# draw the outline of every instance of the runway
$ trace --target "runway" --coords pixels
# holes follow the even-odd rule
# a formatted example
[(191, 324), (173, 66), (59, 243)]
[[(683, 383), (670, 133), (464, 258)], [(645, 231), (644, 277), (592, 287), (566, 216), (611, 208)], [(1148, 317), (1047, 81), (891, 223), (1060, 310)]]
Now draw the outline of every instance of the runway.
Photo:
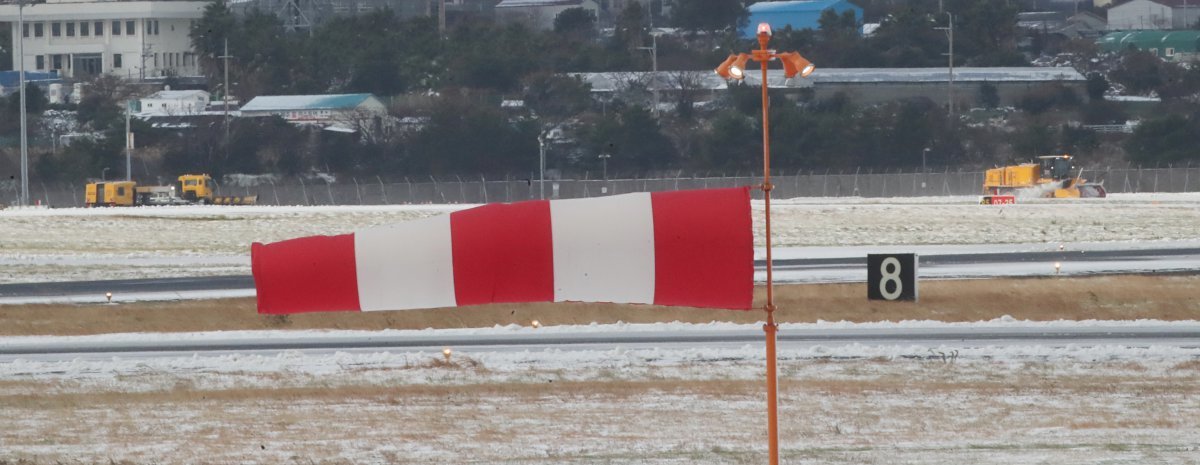
[[(162, 337), (138, 340), (101, 336), (74, 338), (18, 338), (0, 342), (0, 363), (19, 359), (45, 361), (102, 360), (118, 356), (128, 359), (200, 355), (249, 354), (269, 356), (296, 351), (311, 355), (347, 352), (438, 352), (445, 348), (491, 352), (609, 350), (618, 347), (629, 349), (666, 349), (675, 350), (729, 348), (762, 344), (764, 332), (744, 326), (730, 329), (642, 330), (624, 332), (612, 327), (602, 331), (579, 327), (540, 331), (530, 330), (506, 334), (501, 331), (484, 331), (479, 334), (465, 335), (450, 331), (419, 332), (415, 331), (325, 334), (313, 332), (264, 336), (255, 332), (229, 335), (205, 333), (181, 339)], [(877, 345), (964, 348), (1023, 346), (1078, 347), (1109, 345), (1128, 347), (1168, 346), (1189, 349), (1200, 348), (1200, 325), (1160, 324), (1141, 325), (1115, 324), (1038, 327), (985, 325), (956, 327), (944, 326), (929, 327), (841, 328), (783, 327), (777, 338), (781, 348), (801, 348), (815, 346)]]
[[(934, 253), (919, 253), (919, 278), (924, 279), (951, 279), (1061, 275), (1074, 276), (1103, 274), (1192, 273), (1200, 272), (1200, 247), (1048, 251), (954, 252), (955, 248), (932, 248)], [(227, 297), (249, 297), (254, 295), (253, 277), (248, 275), (192, 277), (0, 284), (0, 304), (47, 303), (95, 303), (107, 301), (106, 293), (111, 293), (115, 302), (146, 300), (176, 300)], [(862, 282), (866, 279), (866, 252), (854, 251), (856, 255), (803, 257), (805, 248), (780, 249), (782, 258), (775, 259), (775, 278), (778, 283)], [(765, 281), (765, 260), (755, 260), (756, 281)], [(908, 247), (917, 252), (931, 247)], [(889, 252), (906, 247), (889, 247)], [(936, 253), (947, 249), (950, 253)]]

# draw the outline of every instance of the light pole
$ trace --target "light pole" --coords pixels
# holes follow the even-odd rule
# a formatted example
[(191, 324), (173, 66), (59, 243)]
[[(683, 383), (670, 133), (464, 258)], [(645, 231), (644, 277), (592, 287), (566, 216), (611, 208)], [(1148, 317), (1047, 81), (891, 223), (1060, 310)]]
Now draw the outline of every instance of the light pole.
[(955, 115), (954, 106), (954, 73), (953, 69), (954, 65), (954, 36), (953, 15), (949, 12), (945, 12), (948, 18), (948, 27), (943, 28), (939, 27), (934, 29), (947, 31), (949, 40), (948, 51), (948, 86), (947, 90), (948, 94), (948, 107), (950, 119), (953, 120)]
[(607, 160), (612, 156), (606, 153), (602, 153), (598, 155), (602, 162), (603, 178), (606, 182), (608, 180), (607, 173)]
[(773, 271), (770, 205), (770, 194), (773, 187), (770, 181), (769, 128), (769, 106), (767, 72), (767, 63), (774, 59), (778, 59), (783, 63), (785, 77), (789, 80), (797, 75), (808, 77), (815, 69), (812, 63), (795, 51), (779, 53), (766, 47), (772, 34), (770, 24), (763, 22), (757, 26), (757, 39), (760, 49), (753, 50), (748, 54), (731, 55), (714, 71), (724, 78), (742, 80), (745, 76), (745, 63), (751, 59), (760, 63), (762, 75), (763, 159), (764, 180), (761, 186), (764, 196), (765, 220), (766, 288), (766, 303), (767, 323), (763, 326), (766, 342), (768, 415), (769, 465), (779, 465), (777, 398), (776, 335), (778, 328), (772, 315), (776, 309), (773, 298)]
[(104, 167), (102, 170), (102, 181), (106, 181), (106, 172), (111, 169), (109, 168), (111, 167)]
[(545, 156), (546, 132), (538, 135), (539, 153), (539, 200), (545, 200), (544, 189)]
[(26, 0), (17, 0), (18, 10), (18, 24), (14, 34), (18, 38), (17, 51), (19, 67), (19, 91), (20, 109), (19, 113), (20, 135), (20, 156), (21, 190), (18, 202), (21, 207), (29, 205), (28, 171), (29, 167), (28, 155), (27, 122), (26, 110), (27, 106), (23, 43), (24, 34), (23, 11)]

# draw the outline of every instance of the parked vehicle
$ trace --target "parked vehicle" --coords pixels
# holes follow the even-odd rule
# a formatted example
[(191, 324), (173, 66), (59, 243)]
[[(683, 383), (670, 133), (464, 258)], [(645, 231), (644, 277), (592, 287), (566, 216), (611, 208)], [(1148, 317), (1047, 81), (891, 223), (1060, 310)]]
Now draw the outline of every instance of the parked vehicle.
[(88, 183), (85, 189), (85, 207), (106, 206), (171, 205), (213, 204), (226, 205), (247, 205), (256, 204), (257, 195), (237, 196), (214, 196), (215, 183), (208, 174), (185, 174), (178, 177), (176, 184), (169, 186), (140, 186), (134, 181), (107, 181)]

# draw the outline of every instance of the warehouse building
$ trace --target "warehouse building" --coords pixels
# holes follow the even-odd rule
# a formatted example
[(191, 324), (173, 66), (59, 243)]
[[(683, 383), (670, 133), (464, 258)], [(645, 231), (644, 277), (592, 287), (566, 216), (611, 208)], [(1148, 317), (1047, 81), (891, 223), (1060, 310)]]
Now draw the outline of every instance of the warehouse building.
[[(855, 103), (865, 105), (915, 98), (926, 99), (944, 107), (950, 99), (951, 90), (946, 68), (818, 68), (808, 78), (786, 81), (782, 70), (774, 69), (768, 71), (768, 87), (798, 94), (811, 92), (814, 99), (823, 100), (842, 93)], [(975, 105), (984, 84), (994, 86), (1001, 106), (1011, 106), (1037, 87), (1049, 84), (1061, 85), (1074, 91), (1080, 99), (1086, 101), (1086, 78), (1072, 67), (1019, 67), (997, 68), (960, 67), (954, 69), (953, 96), (956, 108), (968, 108)], [(699, 94), (699, 100), (709, 100), (729, 85), (712, 71), (691, 71), (687, 72), (633, 73), (586, 73), (574, 74), (590, 84), (593, 94), (611, 95), (632, 87), (657, 90), (664, 95), (662, 101), (670, 101), (664, 96), (680, 92), (682, 82)], [(747, 84), (757, 86), (756, 72), (747, 77)]]
[(1119, 52), (1130, 49), (1147, 51), (1165, 59), (1174, 61), (1195, 60), (1200, 49), (1200, 31), (1190, 30), (1181, 31), (1133, 31), (1109, 33), (1099, 39), (1097, 43), (1104, 52)]
[(845, 0), (795, 0), (793, 1), (774, 1), (754, 3), (748, 7), (749, 19), (746, 25), (741, 30), (741, 37), (746, 38), (753, 38), (756, 34), (757, 24), (764, 22), (769, 23), (774, 30), (781, 30), (786, 27), (790, 27), (795, 30), (806, 29), (819, 29), (819, 20), (824, 11), (831, 10), (840, 15), (847, 11), (852, 11), (858, 23), (862, 22), (863, 9)]

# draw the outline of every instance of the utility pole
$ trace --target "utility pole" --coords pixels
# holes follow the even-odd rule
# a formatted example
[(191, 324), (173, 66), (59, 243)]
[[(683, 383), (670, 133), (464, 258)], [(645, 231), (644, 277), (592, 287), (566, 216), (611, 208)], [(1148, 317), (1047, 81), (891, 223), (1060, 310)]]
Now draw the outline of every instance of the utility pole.
[(125, 134), (126, 170), (126, 181), (131, 181), (131, 151), (133, 143), (132, 144), (131, 123), (131, 101), (127, 100), (125, 103)]
[(18, 25), (14, 35), (18, 37), (19, 88), (20, 112), (19, 118), (20, 124), (20, 151), (21, 191), (19, 199), (19, 206), (25, 206), (29, 205), (28, 170), (29, 166), (28, 157), (26, 102), (26, 89), (24, 59), (23, 42), (24, 35), (23, 8), (26, 0), (18, 0)]
[(953, 122), (955, 118), (954, 97), (954, 35), (953, 16), (950, 12), (946, 12), (948, 19), (948, 27), (943, 28), (939, 27), (934, 29), (941, 30), (946, 30), (949, 38), (948, 61), (948, 86), (947, 90), (948, 100), (947, 104), (950, 118)]
[(230, 57), (228, 47), (228, 37), (224, 38), (224, 54), (218, 58), (224, 59), (224, 85), (222, 96), (223, 100), (224, 124), (225, 161), (229, 161), (230, 139), (229, 100), (228, 95), (230, 93), (229, 80), (229, 61)]
[(650, 34), (652, 38), (652, 45), (649, 47), (638, 47), (638, 49), (650, 51), (652, 56), (652, 77), (650, 81), (650, 86), (653, 97), (653, 114), (658, 115), (659, 100), (658, 79), (657, 54), (657, 47), (655, 30), (653, 23), (653, 11), (651, 8), (650, 12)]
[(145, 43), (145, 23), (143, 23), (142, 36), (141, 40), (142, 44), (141, 46), (142, 50), (141, 55), (141, 66), (139, 70), (139, 81), (144, 83), (146, 76), (146, 61), (154, 56), (151, 51), (154, 45)]

